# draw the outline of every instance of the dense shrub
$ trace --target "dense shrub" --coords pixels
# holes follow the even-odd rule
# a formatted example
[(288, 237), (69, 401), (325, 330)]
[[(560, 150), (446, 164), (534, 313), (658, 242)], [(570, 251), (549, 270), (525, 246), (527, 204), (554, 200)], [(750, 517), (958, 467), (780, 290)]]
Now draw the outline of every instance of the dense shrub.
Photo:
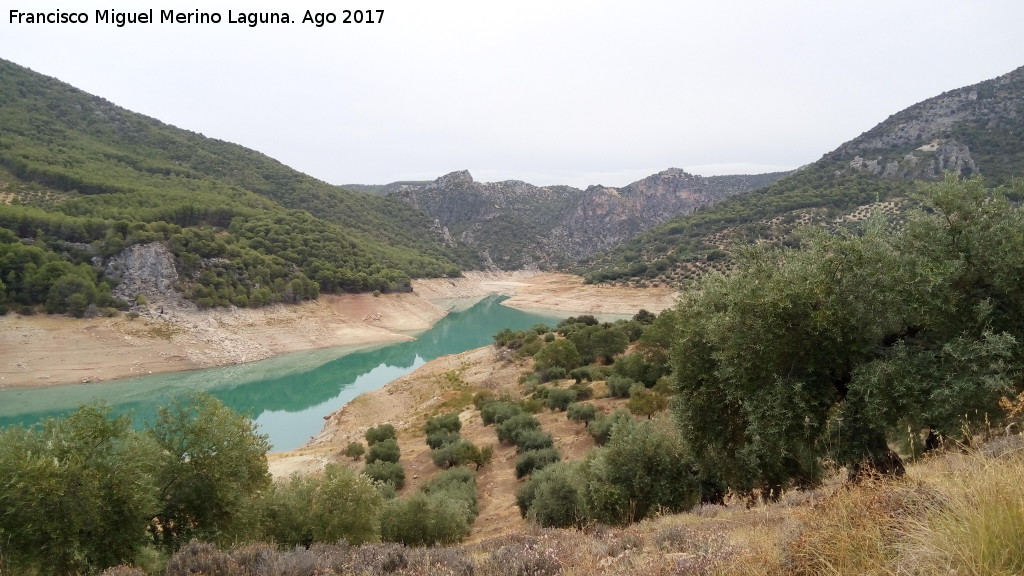
[(16, 426), (0, 429), (0, 559), (6, 572), (30, 574), (84, 574), (136, 560), (155, 542), (172, 551), (193, 536), (228, 539), (257, 530), (252, 500), (271, 485), (266, 463), (267, 437), (257, 434), (252, 420), (233, 412), (213, 397), (195, 394), (174, 400), (158, 411), (156, 421), (143, 431), (135, 431), (128, 416), (113, 418), (109, 407), (85, 405), (67, 417), (47, 420), (31, 429)]
[(516, 501), (522, 517), (527, 518), (544, 527), (564, 527), (583, 526), (587, 519), (583, 487), (587, 480), (580, 471), (580, 464), (575, 462), (562, 462), (549, 465), (531, 475), (529, 479), (520, 486), (516, 494)]
[(536, 398), (527, 398), (519, 402), (519, 406), (524, 413), (533, 414), (537, 414), (544, 411), (545, 407), (544, 402)]
[(322, 476), (293, 476), (289, 481), (276, 485), (268, 498), (267, 512), (267, 534), (280, 544), (291, 546), (308, 545), (313, 542), (333, 543), (343, 539), (354, 544), (376, 540), (379, 536), (379, 512), (383, 499), (369, 477), (358, 474), (348, 467), (328, 464)]
[(572, 342), (579, 354), (581, 360), (578, 365), (590, 364), (596, 361), (600, 361), (610, 365), (614, 360), (614, 356), (625, 351), (629, 343), (629, 338), (623, 331), (609, 325), (592, 325), (582, 327), (566, 332), (566, 339)]
[(628, 417), (615, 425), (606, 448), (600, 449), (587, 459), (587, 513), (593, 520), (610, 524), (625, 524), (643, 519), (657, 510), (676, 512), (688, 509), (700, 501), (700, 494), (692, 458), (686, 450), (678, 431), (669, 421), (638, 421)]
[(459, 433), (462, 425), (457, 412), (450, 412), (440, 416), (429, 418), (426, 423), (425, 431), (428, 436), (441, 432)]
[(398, 462), (400, 458), (400, 448), (397, 442), (394, 438), (388, 438), (383, 440), (378, 441), (371, 445), (366, 457), (367, 464), (371, 464), (378, 461), (391, 462)]
[(520, 413), (505, 420), (496, 426), (496, 431), (499, 441), (508, 444), (517, 444), (517, 439), (519, 434), (526, 430), (532, 430), (540, 428), (540, 423), (534, 415), (526, 413)]
[(670, 368), (665, 357), (664, 363), (657, 364), (647, 361), (639, 354), (628, 354), (620, 357), (614, 363), (613, 368), (614, 372), (619, 375), (634, 380), (643, 384), (647, 387), (652, 387), (657, 381), (661, 377), (666, 375), (670, 372)]
[(570, 389), (553, 389), (548, 392), (546, 400), (546, 407), (551, 410), (564, 411), (573, 402), (577, 400), (577, 391)]
[(271, 479), (267, 466), (266, 454), (270, 447), (265, 435), (258, 434), (256, 424), (246, 417), (233, 411), (216, 398), (201, 394), (190, 394), (158, 409), (156, 420), (146, 431), (157, 443), (161, 461), (157, 482), (161, 487), (159, 513), (152, 517), (149, 529), (154, 539), (169, 547), (174, 547), (193, 537), (229, 541), (250, 529), (255, 520), (248, 513), (251, 508), (251, 499), (270, 486)]
[(354, 442), (349, 443), (346, 447), (344, 454), (345, 456), (353, 459), (354, 460), (359, 460), (365, 453), (365, 449), (364, 445), (360, 442)]
[(568, 372), (562, 367), (558, 366), (554, 366), (542, 370), (539, 374), (541, 381), (546, 382), (557, 381), (565, 378)]
[(607, 383), (609, 394), (614, 397), (621, 398), (628, 398), (631, 388), (638, 383), (630, 378), (622, 376), (616, 374), (609, 377)]
[(418, 493), (404, 499), (395, 499), (387, 504), (381, 515), (381, 532), (384, 540), (403, 543), (408, 546), (445, 545), (457, 543), (467, 536), (477, 513), (476, 478), (473, 472), (463, 469), (444, 471), (422, 487)]
[(581, 383), (585, 381), (589, 382), (594, 380), (590, 366), (583, 366), (578, 368), (577, 368), (570, 371), (569, 376), (575, 379), (576, 383)]
[(667, 398), (656, 392), (647, 389), (641, 384), (637, 384), (630, 390), (630, 399), (626, 406), (632, 414), (650, 419), (654, 414), (667, 408), (669, 403)]
[(833, 461), (853, 473), (903, 474), (903, 464), (891, 448), (893, 439), (927, 431), (962, 438), (965, 430), (984, 426), (996, 414), (999, 397), (1018, 387), (1024, 324), (1024, 213), (999, 191), (986, 190), (980, 178), (960, 179), (950, 173), (943, 182), (923, 186), (918, 199), (926, 208), (911, 215), (895, 234), (878, 218), (857, 234), (805, 232), (799, 249), (762, 248), (746, 250), (735, 274), (710, 277), (679, 302), (673, 340), (673, 372), (679, 389), (674, 406), (681, 430), (702, 469), (716, 472), (732, 491), (776, 495), (788, 487), (819, 483)]
[(577, 401), (589, 400), (589, 399), (593, 398), (594, 394), (593, 388), (589, 384), (578, 382), (571, 385), (569, 389), (575, 392)]
[(476, 486), (476, 473), (464, 468), (456, 468), (442, 472), (427, 482), (420, 488), (421, 492), (431, 495), (444, 495), (452, 499), (459, 500), (466, 502), (471, 515), (470, 522), (479, 514)]
[(535, 362), (535, 368), (539, 371), (549, 370), (553, 368), (560, 368), (564, 371), (563, 375), (576, 368), (581, 365), (581, 357), (574, 343), (566, 339), (560, 339), (544, 345), (534, 356)]
[(553, 439), (550, 433), (545, 432), (539, 428), (524, 428), (514, 433), (513, 441), (517, 449), (517, 453), (520, 453), (533, 450), (538, 450), (553, 447)]
[(560, 460), (560, 456), (557, 450), (552, 447), (543, 448), (525, 451), (520, 455), (515, 464), (515, 472), (516, 478), (522, 478), (546, 467), (547, 466)]
[(376, 481), (393, 486), (396, 489), (401, 489), (405, 483), (405, 471), (403, 467), (396, 462), (378, 461), (366, 465), (362, 473)]
[(145, 543), (147, 516), (156, 508), (159, 489), (154, 478), (160, 450), (148, 439), (133, 430), (127, 417), (112, 418), (110, 408), (82, 407), (67, 418), (48, 420), (40, 427), (29, 429), (14, 426), (0, 430), (0, 565), (14, 573), (74, 573), (90, 565), (105, 567), (132, 561), (136, 553)]
[(453, 432), (448, 430), (438, 430), (432, 433), (431, 433), (426, 436), (426, 443), (432, 450), (436, 450), (445, 445), (459, 441), (461, 435), (457, 432)]
[(594, 439), (596, 444), (602, 445), (606, 444), (611, 437), (614, 428), (620, 421), (633, 420), (627, 410), (619, 409), (608, 415), (602, 415), (596, 418), (588, 428), (590, 434)]
[(375, 427), (369, 428), (365, 434), (365, 438), (368, 445), (372, 446), (378, 442), (389, 439), (397, 439), (397, 433), (393, 425), (389, 424), (382, 424)]
[(448, 498), (442, 494), (433, 496), (421, 493), (417, 493), (407, 498), (390, 500), (385, 506), (381, 515), (381, 529), (382, 537), (385, 541), (396, 542), (409, 546), (421, 546), (448, 545), (457, 543), (469, 534), (470, 528), (468, 507), (465, 502)]
[(505, 401), (494, 401), (486, 404), (480, 409), (481, 417), (484, 425), (501, 424), (506, 420), (523, 412), (519, 405)]
[(470, 442), (465, 440), (457, 440), (457, 441), (445, 444), (438, 448), (433, 450), (431, 455), (434, 464), (441, 468), (449, 468), (453, 466), (459, 466), (473, 462), (479, 459), (479, 454), (480, 450)]
[(594, 405), (581, 402), (571, 403), (567, 408), (567, 415), (568, 419), (579, 422), (584, 422), (585, 426), (589, 426), (590, 421), (594, 420), (598, 411)]

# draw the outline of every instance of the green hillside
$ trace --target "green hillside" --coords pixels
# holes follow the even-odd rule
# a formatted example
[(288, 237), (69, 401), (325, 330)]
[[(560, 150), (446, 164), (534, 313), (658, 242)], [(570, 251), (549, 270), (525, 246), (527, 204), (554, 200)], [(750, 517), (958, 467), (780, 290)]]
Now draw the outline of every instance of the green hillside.
[[(407, 290), (411, 277), (457, 275), (461, 267), (473, 267), (475, 259), (446, 249), (428, 217), (408, 206), (384, 197), (345, 190), (304, 175), (260, 153), (161, 123), (9, 62), (0, 60), (0, 272), (8, 305), (28, 306), (48, 302), (54, 283), (75, 267), (79, 278), (99, 291), (95, 297), (85, 288), (88, 302), (108, 306), (109, 281), (92, 258), (106, 258), (135, 243), (162, 242), (172, 251), (184, 279), (182, 292), (201, 305), (253, 305), (312, 297), (319, 291)], [(47, 308), (61, 312), (68, 307), (57, 294)], [(37, 271), (48, 264), (51, 271), (44, 279)]]
[(815, 224), (833, 228), (858, 220), (875, 211), (890, 212), (896, 225), (919, 181), (939, 181), (948, 170), (962, 176), (981, 174), (989, 185), (1004, 185), (1024, 172), (1024, 66), (1001, 77), (944, 93), (901, 111), (855, 139), (767, 187), (731, 197), (658, 226), (591, 260), (581, 269), (591, 281), (664, 282), (685, 285), (711, 270), (724, 271), (733, 266), (729, 251), (736, 245), (766, 242), (791, 245), (798, 242), (791, 234), (799, 225)]

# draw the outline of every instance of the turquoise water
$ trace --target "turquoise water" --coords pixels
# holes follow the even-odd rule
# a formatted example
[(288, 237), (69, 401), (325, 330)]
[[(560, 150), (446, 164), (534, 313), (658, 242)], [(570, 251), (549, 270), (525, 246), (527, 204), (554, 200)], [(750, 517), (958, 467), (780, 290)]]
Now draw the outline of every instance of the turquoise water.
[(490, 296), (463, 311), (451, 313), (412, 341), (369, 347), (345, 347), (290, 354), (254, 363), (203, 370), (141, 377), (108, 382), (34, 389), (0, 389), (0, 426), (15, 424), (31, 425), (45, 418), (67, 414), (86, 402), (105, 401), (119, 414), (131, 414), (138, 427), (153, 419), (157, 408), (176, 395), (195, 390), (208, 391), (233, 409), (249, 414), (269, 437), (275, 451), (294, 449), (322, 430), (323, 418), (360, 394), (378, 388), (435, 358), (492, 344), (492, 336), (503, 328), (524, 329), (541, 322), (552, 326), (566, 315), (530, 313), (500, 305), (504, 297)]

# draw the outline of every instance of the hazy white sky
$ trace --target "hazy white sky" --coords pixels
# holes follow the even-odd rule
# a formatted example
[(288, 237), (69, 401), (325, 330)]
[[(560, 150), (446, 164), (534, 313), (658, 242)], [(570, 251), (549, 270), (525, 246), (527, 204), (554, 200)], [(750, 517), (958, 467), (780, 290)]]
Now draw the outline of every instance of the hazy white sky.
[[(256, 149), (297, 169), (335, 184), (427, 179), (465, 168), (481, 181), (520, 179), (533, 183), (620, 186), (671, 166), (705, 175), (788, 170), (810, 162), (904, 108), (939, 93), (1004, 74), (1024, 64), (1024, 3), (1019, 0), (720, 0), (714, 1), (490, 0), (232, 1), (134, 0), (5, 0), (0, 19), (0, 56), (167, 123)], [(285, 12), (298, 21), (307, 10), (336, 13), (340, 23), (319, 27), (302, 23), (251, 26), (228, 23), (228, 10)], [(87, 12), (89, 24), (11, 24), (9, 10)], [(140, 11), (151, 7), (158, 23), (118, 26), (94, 22), (96, 10)], [(160, 10), (196, 10), (221, 13), (220, 25), (159, 24)], [(385, 10), (381, 24), (340, 24), (343, 8)]]

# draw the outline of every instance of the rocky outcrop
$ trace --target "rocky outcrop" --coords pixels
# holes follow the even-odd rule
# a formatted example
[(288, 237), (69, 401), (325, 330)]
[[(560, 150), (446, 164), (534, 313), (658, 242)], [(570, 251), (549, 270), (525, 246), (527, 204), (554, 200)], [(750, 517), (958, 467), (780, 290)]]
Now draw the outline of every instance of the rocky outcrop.
[(1019, 172), (1024, 144), (1024, 66), (1003, 76), (974, 85), (950, 91), (912, 106), (894, 115), (860, 136), (844, 144), (823, 158), (824, 162), (834, 162), (837, 174), (847, 170), (889, 178), (938, 179), (948, 170), (965, 177), (980, 172), (993, 183), (999, 183), (1009, 176)]
[(151, 305), (182, 307), (186, 305), (180, 294), (175, 290), (179, 277), (171, 252), (162, 244), (154, 242), (149, 244), (131, 246), (109, 260), (106, 265), (106, 274), (119, 281), (113, 292), (114, 296), (130, 303), (134, 303), (139, 295), (144, 295)]
[(537, 186), (517, 180), (490, 183), (476, 182), (468, 171), (453, 172), (428, 183), (394, 186), (392, 195), (410, 204), (434, 218), (443, 235), (455, 243), (467, 246), (484, 255), (488, 267), (508, 269), (565, 267), (612, 247), (653, 226), (727, 196), (769, 184), (782, 174), (705, 178), (672, 168), (620, 188), (593, 185), (584, 190), (568, 186)]

